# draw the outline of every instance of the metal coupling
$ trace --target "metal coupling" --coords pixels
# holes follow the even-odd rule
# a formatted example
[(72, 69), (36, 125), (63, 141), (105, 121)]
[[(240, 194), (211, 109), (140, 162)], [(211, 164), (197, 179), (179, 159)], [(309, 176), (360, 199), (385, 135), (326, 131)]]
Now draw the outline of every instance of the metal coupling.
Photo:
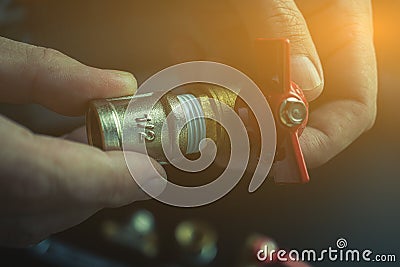
[[(179, 149), (183, 155), (190, 155), (198, 153), (200, 142), (206, 138), (212, 139), (221, 151), (227, 151), (230, 146), (229, 139), (223, 127), (211, 119), (222, 115), (224, 109), (220, 106), (224, 104), (234, 109), (237, 95), (227, 89), (217, 86), (201, 83), (184, 86), (166, 94), (159, 92), (112, 99), (95, 100), (90, 103), (86, 118), (87, 131), (89, 144), (106, 151), (113, 150), (123, 150), (123, 145), (131, 151), (144, 152), (162, 163), (167, 161), (163, 148)], [(129, 122), (131, 131), (124, 135), (124, 120)], [(132, 100), (134, 107), (127, 109)], [(144, 142), (146, 151), (142, 151)], [(163, 127), (163, 123), (167, 123), (167, 127)], [(160, 99), (153, 105), (156, 98)]]

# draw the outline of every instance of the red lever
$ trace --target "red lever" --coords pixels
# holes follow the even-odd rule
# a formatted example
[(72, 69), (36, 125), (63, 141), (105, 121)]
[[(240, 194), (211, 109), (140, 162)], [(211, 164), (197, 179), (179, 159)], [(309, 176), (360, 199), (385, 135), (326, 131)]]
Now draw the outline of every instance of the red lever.
[(276, 183), (288, 184), (289, 183), (305, 183), (309, 181), (309, 176), (299, 142), (299, 137), (306, 126), (308, 118), (308, 104), (302, 90), (295, 83), (291, 82), (290, 75), (290, 44), (288, 39), (257, 39), (256, 44), (256, 48), (258, 76), (258, 84), (269, 103), (275, 119), (278, 139), (277, 142), (277, 152), (275, 158), (274, 165), (271, 172)]

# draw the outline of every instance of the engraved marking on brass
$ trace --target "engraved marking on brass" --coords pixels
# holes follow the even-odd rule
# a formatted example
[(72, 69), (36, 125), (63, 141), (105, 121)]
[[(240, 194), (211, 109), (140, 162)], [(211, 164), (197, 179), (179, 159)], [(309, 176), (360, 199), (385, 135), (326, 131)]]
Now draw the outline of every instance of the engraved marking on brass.
[(152, 124), (149, 123), (153, 120), (146, 114), (141, 118), (136, 118), (135, 121), (137, 122), (137, 126), (144, 129), (144, 131), (139, 132), (140, 140), (142, 142), (146, 141), (151, 142), (155, 140), (156, 136), (155, 132), (152, 130), (156, 127)]

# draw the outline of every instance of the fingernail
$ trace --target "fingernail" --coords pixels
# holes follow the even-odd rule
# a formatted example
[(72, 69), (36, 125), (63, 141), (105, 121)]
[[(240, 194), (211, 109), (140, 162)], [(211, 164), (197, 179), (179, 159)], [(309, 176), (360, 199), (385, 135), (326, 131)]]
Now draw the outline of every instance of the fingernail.
[(291, 60), (291, 76), (293, 81), (300, 86), (301, 89), (305, 91), (312, 90), (322, 85), (322, 80), (319, 73), (317, 69), (313, 63), (308, 57), (304, 56), (294, 56)]
[(135, 78), (131, 73), (123, 71), (115, 70), (106, 70), (116, 76), (118, 80), (122, 83), (122, 87), (126, 90), (128, 94), (132, 94), (136, 93), (137, 87), (137, 82)]

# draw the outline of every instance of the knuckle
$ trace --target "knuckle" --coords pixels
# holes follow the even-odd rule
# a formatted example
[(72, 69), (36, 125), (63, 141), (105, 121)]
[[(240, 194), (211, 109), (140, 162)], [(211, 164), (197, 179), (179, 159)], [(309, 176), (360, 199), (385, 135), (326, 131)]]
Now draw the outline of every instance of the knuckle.
[(62, 53), (56, 50), (49, 48), (42, 47), (30, 45), (26, 47), (25, 52), (25, 56), (26, 66), (29, 66), (29, 69), (26, 69), (24, 77), (29, 77), (30, 85), (30, 90), (27, 91), (30, 92), (29, 98), (34, 102), (38, 96), (42, 86), (42, 80), (46, 75), (46, 73), (56, 71), (55, 66), (56, 68), (57, 64), (51, 64), (63, 57)]
[(304, 44), (308, 42), (309, 38), (309, 34), (307, 25), (305, 20), (302, 14), (298, 9), (296, 5), (290, 1), (276, 0), (270, 8), (267, 16), (266, 17), (266, 25), (270, 28), (274, 38), (278, 38), (285, 37), (290, 39), (294, 43), (296, 47), (300, 47), (301, 50), (304, 50)]
[(373, 34), (373, 26), (372, 19), (373, 21), (371, 1), (369, 0), (336, 0), (332, 2), (333, 9), (338, 15), (341, 19), (342, 23), (346, 26), (347, 30), (351, 31), (355, 33), (366, 33), (370, 35)]
[(33, 61), (35, 61), (32, 63), (39, 62), (44, 62), (46, 63), (51, 62), (62, 56), (62, 53), (56, 50), (51, 48), (47, 48), (43, 47), (33, 46), (30, 50), (30, 54), (27, 56)]
[(361, 45), (365, 45), (367, 39), (368, 40), (373, 41), (373, 31), (368, 27), (368, 23), (366, 23), (361, 17), (360, 19), (354, 18), (354, 19), (349, 21), (342, 25), (340, 31), (344, 33), (347, 38), (347, 40), (354, 40), (354, 42), (360, 46)]
[(297, 7), (291, 4), (289, 4), (285, 1), (279, 0), (281, 1), (275, 1), (275, 5), (272, 5), (269, 14), (266, 19), (275, 24), (282, 25), (286, 26), (289, 29), (293, 27), (295, 29), (302, 28), (305, 22), (305, 21), (301, 13), (297, 8)]

